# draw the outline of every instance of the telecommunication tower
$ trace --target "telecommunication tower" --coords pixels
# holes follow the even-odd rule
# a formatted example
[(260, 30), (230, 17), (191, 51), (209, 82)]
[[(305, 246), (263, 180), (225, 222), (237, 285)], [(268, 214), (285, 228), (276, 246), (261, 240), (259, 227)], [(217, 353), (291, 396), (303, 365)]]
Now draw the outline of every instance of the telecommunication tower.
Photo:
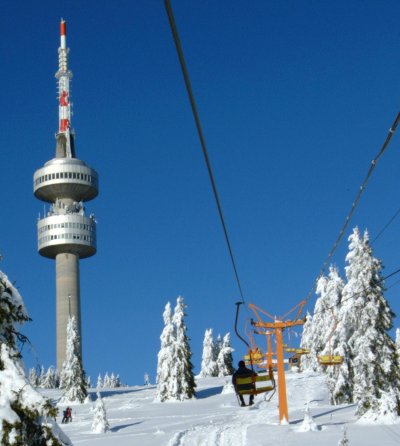
[(71, 125), (70, 85), (72, 74), (68, 67), (68, 56), (69, 50), (66, 45), (66, 22), (62, 19), (60, 25), (60, 45), (58, 52), (59, 68), (55, 75), (58, 81), (59, 127), (56, 136), (56, 156), (34, 173), (34, 195), (39, 199), (50, 204), (49, 209), (42, 218), (39, 217), (37, 225), (39, 255), (56, 260), (56, 331), (57, 369), (61, 370), (66, 355), (66, 330), (69, 317), (75, 316), (81, 340), (80, 288), (79, 260), (96, 254), (96, 221), (93, 214), (86, 216), (84, 202), (94, 199), (98, 194), (98, 176), (97, 172), (75, 156), (75, 135)]

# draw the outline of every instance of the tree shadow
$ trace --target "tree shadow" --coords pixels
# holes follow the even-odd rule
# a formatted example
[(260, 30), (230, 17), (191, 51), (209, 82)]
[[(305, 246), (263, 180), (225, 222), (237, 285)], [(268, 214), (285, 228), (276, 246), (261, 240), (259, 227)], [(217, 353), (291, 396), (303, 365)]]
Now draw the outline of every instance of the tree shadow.
[(137, 422), (133, 423), (127, 424), (115, 426), (111, 428), (110, 427), (111, 432), (117, 432), (128, 427), (140, 424), (143, 422)]
[(99, 392), (102, 398), (105, 398), (110, 396), (126, 394), (140, 392), (149, 388), (155, 388), (149, 386), (148, 388), (146, 387), (145, 389), (141, 388), (134, 389), (130, 388), (122, 389), (115, 388), (117, 389), (111, 389), (105, 390), (101, 389), (92, 391), (89, 391), (90, 396), (92, 401), (96, 401), (97, 399), (97, 392)]
[(197, 399), (203, 399), (220, 394), (221, 394), (223, 387), (224, 386), (219, 386), (217, 387), (209, 388), (197, 391), (196, 394)]
[[(329, 410), (326, 411), (321, 413), (315, 414), (312, 415), (313, 418), (319, 418), (326, 415), (332, 414), (336, 412), (342, 411), (346, 409), (353, 408), (357, 407), (357, 404), (352, 404), (350, 405)], [(303, 422), (304, 418), (294, 420), (290, 422), (291, 426), (293, 423), (293, 425), (298, 424)], [(339, 422), (337, 423), (324, 423), (327, 424), (344, 424)]]

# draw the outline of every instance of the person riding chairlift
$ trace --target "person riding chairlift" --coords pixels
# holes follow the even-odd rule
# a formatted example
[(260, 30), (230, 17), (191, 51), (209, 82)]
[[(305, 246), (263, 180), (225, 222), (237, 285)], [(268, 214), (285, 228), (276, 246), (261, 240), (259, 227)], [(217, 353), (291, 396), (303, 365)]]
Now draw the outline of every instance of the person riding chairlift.
[[(246, 368), (245, 363), (242, 359), (238, 364), (238, 369), (234, 373), (232, 377), (232, 383), (238, 396), (242, 407), (246, 406), (243, 396), (238, 390), (236, 382), (238, 377), (242, 378), (254, 376), (258, 376), (253, 370)], [(254, 405), (254, 396), (252, 393), (249, 398), (249, 406)], [(255, 384), (246, 384), (251, 390), (255, 390)]]

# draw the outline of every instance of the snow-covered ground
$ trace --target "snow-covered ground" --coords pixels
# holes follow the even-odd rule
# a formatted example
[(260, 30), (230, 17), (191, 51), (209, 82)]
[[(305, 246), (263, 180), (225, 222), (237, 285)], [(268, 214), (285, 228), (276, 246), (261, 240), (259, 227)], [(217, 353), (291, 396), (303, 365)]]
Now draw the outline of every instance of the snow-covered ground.
[[(238, 406), (235, 394), (231, 392), (222, 393), (225, 383), (230, 382), (228, 378), (207, 378), (197, 379), (197, 399), (183, 402), (154, 402), (156, 386), (112, 389), (101, 392), (111, 430), (104, 434), (95, 434), (91, 432), (93, 403), (73, 406), (73, 423), (61, 425), (61, 417), (64, 406), (60, 406), (60, 414), (57, 420), (74, 445), (107, 446), (160, 446), (259, 446), (275, 444), (285, 446), (301, 446), (319, 444), (326, 446), (336, 446), (343, 437), (344, 426), (350, 445), (363, 446), (368, 445), (391, 446), (400, 444), (400, 424), (390, 425), (359, 424), (354, 415), (355, 405), (330, 406), (324, 376), (314, 373), (286, 373), (290, 421), (288, 425), (278, 425), (277, 393), (270, 402), (264, 401), (263, 395), (257, 396), (255, 406), (243, 408)], [(44, 394), (53, 399), (58, 399), (60, 395), (59, 391), (42, 390)], [(306, 415), (307, 405), (317, 430), (311, 430), (313, 422)], [(90, 397), (95, 398), (97, 393), (93, 390)]]

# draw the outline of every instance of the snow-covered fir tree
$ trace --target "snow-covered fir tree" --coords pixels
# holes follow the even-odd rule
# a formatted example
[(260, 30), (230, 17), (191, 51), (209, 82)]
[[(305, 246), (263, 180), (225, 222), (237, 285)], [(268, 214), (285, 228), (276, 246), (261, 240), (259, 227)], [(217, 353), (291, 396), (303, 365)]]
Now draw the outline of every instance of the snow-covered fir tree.
[(100, 372), (97, 379), (97, 381), (96, 388), (99, 389), (103, 387), (103, 382)]
[[(214, 354), (213, 352), (215, 362), (216, 362), (223, 344), (222, 338), (220, 334), (219, 333), (214, 343)], [(215, 377), (216, 375), (217, 377), (219, 373), (218, 368), (217, 368)]]
[(112, 387), (111, 384), (111, 380), (109, 374), (108, 376), (108, 372), (106, 372), (105, 376), (104, 374), (103, 383), (103, 388), (108, 388)]
[(182, 401), (194, 397), (196, 385), (193, 370), (193, 365), (191, 361), (192, 354), (187, 333), (187, 328), (185, 324), (185, 308), (184, 299), (180, 296), (178, 296), (172, 321), (175, 327), (176, 333), (176, 358), (174, 365), (174, 369), (176, 381), (175, 389), (175, 398)]
[(86, 378), (86, 388), (88, 388), (86, 389), (91, 388), (91, 378), (92, 377), (88, 376)]
[(346, 272), (347, 282), (343, 290), (339, 320), (335, 336), (335, 344), (343, 347), (343, 352), (339, 349), (334, 352), (343, 353), (345, 361), (339, 368), (337, 372), (337, 380), (346, 381), (347, 393), (344, 398), (334, 393), (333, 402), (358, 402), (357, 414), (371, 419), (392, 416), (397, 418), (400, 408), (399, 392), (400, 382), (400, 373), (395, 344), (387, 332), (392, 328), (393, 313), (383, 294), (384, 288), (381, 262), (373, 256), (372, 249), (369, 244), (369, 238), (367, 230), (362, 238), (359, 231), (356, 227), (349, 239), (349, 251), (346, 257)]
[(112, 371), (110, 378), (110, 387), (112, 388), (116, 388), (117, 386), (117, 379), (114, 373)]
[(40, 373), (38, 377), (38, 387), (42, 388), (44, 387), (44, 383), (46, 375), (45, 369), (43, 365), (42, 365), (40, 369)]
[(194, 379), (193, 368), (191, 361), (191, 351), (189, 343), (189, 339), (186, 333), (186, 326), (184, 321), (185, 315), (184, 309), (185, 305), (182, 297), (178, 297), (173, 317), (171, 314), (171, 308), (168, 302), (163, 315), (164, 321), (164, 328), (160, 338), (161, 342), (161, 348), (158, 354), (157, 377), (157, 392), (156, 399), (161, 402), (168, 400), (182, 401), (194, 397), (196, 384)]
[(58, 411), (32, 387), (25, 375), (21, 357), (17, 345), (17, 341), (23, 341), (24, 337), (18, 332), (17, 326), (30, 320), (27, 313), (22, 299), (15, 287), (10, 282), (6, 276), (0, 271), (0, 392), (1, 400), (0, 423), (0, 445), (5, 446), (18, 446), (22, 445), (37, 446), (66, 446), (71, 444), (68, 438), (53, 420)]
[(215, 355), (215, 347), (212, 334), (213, 329), (209, 328), (211, 329), (206, 329), (203, 342), (202, 360), (201, 365), (201, 370), (199, 376), (202, 377), (213, 377), (218, 376), (218, 370)]
[(67, 333), (66, 356), (60, 376), (60, 388), (64, 389), (64, 393), (62, 397), (61, 401), (66, 402), (72, 402), (76, 401), (83, 403), (87, 395), (85, 376), (82, 366), (79, 344), (80, 342), (77, 329), (75, 317), (73, 316), (69, 318), (67, 329)]
[(170, 399), (173, 397), (171, 385), (173, 378), (171, 374), (176, 354), (176, 337), (175, 328), (172, 322), (172, 314), (170, 302), (167, 302), (163, 315), (164, 323), (164, 327), (160, 337), (161, 345), (160, 350), (158, 354), (157, 373), (156, 381), (157, 385), (157, 392), (156, 399), (162, 402)]
[(28, 378), (30, 383), (33, 387), (37, 387), (38, 385), (38, 378), (36, 370), (36, 368), (32, 368), (29, 370), (29, 374)]
[(52, 366), (50, 366), (47, 371), (44, 377), (43, 383), (42, 383), (41, 387), (47, 389), (53, 389), (57, 388), (57, 376), (55, 368)]
[(400, 366), (400, 329), (398, 328), (397, 327), (395, 334), (395, 341), (397, 356), (398, 362)]
[(97, 433), (104, 433), (109, 431), (109, 423), (107, 419), (106, 411), (104, 403), (99, 392), (97, 392), (97, 397), (94, 408), (93, 413), (92, 432)]
[(337, 314), (342, 295), (342, 291), (344, 284), (336, 267), (331, 266), (327, 277), (323, 276), (317, 281), (316, 293), (320, 296), (316, 302), (312, 319), (308, 316), (304, 325), (301, 346), (303, 348), (309, 349), (310, 353), (303, 358), (301, 366), (303, 370), (315, 371), (321, 369), (317, 359), (319, 355), (332, 355), (332, 339), (337, 323)]
[(230, 333), (227, 333), (224, 337), (222, 341), (222, 345), (219, 352), (218, 356), (217, 361), (218, 376), (220, 377), (232, 375), (234, 371), (232, 352), (235, 350), (231, 347), (230, 338)]
[[(300, 347), (304, 349), (309, 349), (311, 352), (312, 344), (312, 338), (313, 334), (312, 330), (313, 326), (313, 319), (311, 314), (307, 311), (305, 322), (303, 326), (302, 334), (301, 338)], [(311, 358), (311, 354), (304, 355), (301, 359), (301, 370), (304, 371), (312, 370), (314, 366), (314, 358)]]

